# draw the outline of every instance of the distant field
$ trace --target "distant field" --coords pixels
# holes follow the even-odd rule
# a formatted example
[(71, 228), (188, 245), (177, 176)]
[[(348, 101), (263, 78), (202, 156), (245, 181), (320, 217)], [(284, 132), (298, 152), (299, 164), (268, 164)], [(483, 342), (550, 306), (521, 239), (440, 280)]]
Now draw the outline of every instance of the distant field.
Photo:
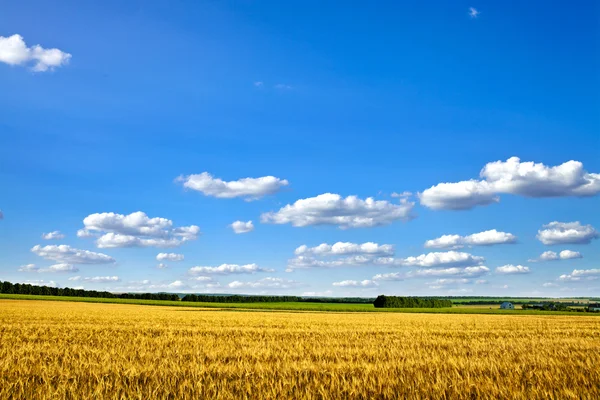
[(599, 399), (600, 393), (600, 317), (477, 315), (374, 313), (314, 313), (215, 310), (185, 307), (141, 307), (129, 304), (99, 304), (67, 302), (0, 300), (0, 398), (39, 399), (43, 398), (162, 399), (196, 398), (245, 399), (305, 399), (430, 398), (451, 399), (498, 398), (531, 399), (544, 398), (567, 399)]
[(314, 311), (345, 312), (374, 312), (397, 313), (425, 313), (448, 314), (478, 314), (545, 315), (595, 315), (600, 316), (600, 314), (595, 314), (571, 312), (562, 312), (527, 310), (501, 310), (498, 305), (461, 305), (450, 308), (406, 308), (400, 309), (376, 308), (371, 304), (311, 303), (300, 302), (272, 303), (214, 303), (149, 300), (114, 299), (95, 298), (25, 295), (0, 294), (0, 299), (33, 300), (65, 301), (70, 302), (103, 303), (129, 304), (138, 305), (169, 306), (200, 308), (209, 308), (247, 310), (252, 309), (256, 310)]

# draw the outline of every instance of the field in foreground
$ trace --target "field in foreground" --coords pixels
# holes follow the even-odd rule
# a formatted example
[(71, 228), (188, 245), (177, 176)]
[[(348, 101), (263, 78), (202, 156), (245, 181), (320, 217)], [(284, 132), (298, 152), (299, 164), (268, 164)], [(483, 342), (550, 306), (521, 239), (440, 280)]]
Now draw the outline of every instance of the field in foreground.
[(600, 319), (592, 316), (470, 315), (439, 314), (238, 312), (172, 307), (144, 307), (133, 305), (32, 301), (0, 300), (0, 398), (125, 398), (154, 399), (173, 398), (269, 399), (292, 398), (320, 399), (355, 398), (558, 398), (563, 399), (600, 398)]

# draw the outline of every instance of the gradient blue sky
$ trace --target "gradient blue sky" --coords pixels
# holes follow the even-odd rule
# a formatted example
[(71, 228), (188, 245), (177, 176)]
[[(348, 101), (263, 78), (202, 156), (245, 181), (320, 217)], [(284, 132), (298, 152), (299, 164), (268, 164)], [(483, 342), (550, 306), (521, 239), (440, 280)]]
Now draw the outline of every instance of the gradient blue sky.
[[(226, 2), (157, 1), (47, 2), (22, 0), (4, 2), (0, 16), (0, 182), (0, 280), (124, 291), (173, 291), (374, 296), (378, 294), (587, 296), (600, 294), (600, 94), (600, 7), (596, 1), (581, 1), (575, 6), (559, 1), (397, 2), (364, 3), (252, 1)], [(94, 237), (77, 237), (86, 217), (98, 213), (130, 214), (139, 211), (172, 221), (174, 227), (197, 225), (202, 233), (169, 249), (131, 242), (153, 238), (113, 227), (90, 232)], [(379, 217), (336, 208), (317, 211), (316, 223), (306, 226), (261, 222), (261, 215), (325, 193), (383, 201)], [(205, 172), (225, 181), (273, 176), (289, 183), (270, 191), (258, 185), (259, 199), (223, 198), (212, 192), (187, 189), (175, 178)], [(392, 266), (361, 250), (347, 255), (312, 256), (310, 268), (288, 269), (297, 247), (338, 242), (388, 244), (394, 246)], [(462, 248), (425, 248), (425, 242), (447, 234), (469, 235), (494, 229), (515, 236), (509, 244), (479, 246), (467, 241)], [(65, 245), (111, 256), (116, 262), (96, 264), (74, 262), (52, 248), (32, 252), (34, 246)], [(194, 267), (216, 267), (223, 264), (256, 266), (267, 271), (216, 274), (209, 269), (189, 270)], [(449, 185), (463, 194), (457, 198), (431, 187), (470, 180), (477, 192), (464, 195), (465, 184)], [(95, 240), (106, 234), (129, 235), (127, 244), (101, 248)], [(61, 50), (39, 68), (34, 45)], [(502, 179), (479, 177), (484, 166), (501, 160)], [(573, 258), (534, 262), (543, 252), (570, 250)], [(344, 214), (368, 227), (341, 227), (331, 219)], [(253, 220), (254, 231), (236, 235), (229, 224)], [(161, 261), (168, 267), (157, 268), (160, 252), (184, 254), (184, 261)], [(18, 61), (6, 43), (25, 42)], [(55, 264), (70, 264), (71, 272), (48, 271)], [(59, 230), (65, 238), (45, 240), (41, 235)], [(537, 232), (546, 228), (549, 239), (543, 244)], [(294, 216), (302, 218), (310, 211), (296, 207)], [(469, 275), (464, 270), (470, 266), (487, 267)], [(391, 195), (407, 191), (413, 194), (404, 200)], [(435, 252), (423, 262), (408, 259)], [(394, 272), (396, 281), (381, 277)]]

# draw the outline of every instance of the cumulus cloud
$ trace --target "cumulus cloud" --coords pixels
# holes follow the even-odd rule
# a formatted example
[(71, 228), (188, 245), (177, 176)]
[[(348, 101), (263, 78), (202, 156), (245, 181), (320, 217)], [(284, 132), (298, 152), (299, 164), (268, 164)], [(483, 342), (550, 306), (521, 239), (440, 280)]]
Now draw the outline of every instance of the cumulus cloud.
[(490, 270), (485, 266), (473, 266), (462, 268), (454, 267), (441, 269), (435, 268), (428, 268), (420, 269), (403, 273), (398, 272), (394, 273), (378, 274), (371, 278), (376, 281), (401, 281), (406, 279), (419, 278), (434, 278), (438, 277), (442, 278), (447, 277), (452, 277), (452, 279), (467, 278), (476, 278), (487, 274)]
[(423, 191), (422, 193), (417, 193), (422, 205), (435, 210), (464, 210), (499, 202), (499, 198), (488, 183), (484, 181), (469, 180), (471, 181), (463, 181), (455, 183), (441, 183)]
[(510, 233), (500, 232), (495, 229), (464, 236), (456, 235), (444, 235), (438, 238), (426, 241), (425, 246), (427, 248), (450, 248), (454, 249), (461, 248), (465, 246), (490, 246), (500, 244), (509, 244), (516, 243), (517, 237)]
[(114, 263), (115, 259), (105, 254), (99, 253), (73, 248), (67, 245), (50, 245), (44, 246), (36, 245), (30, 250), (35, 254), (48, 260), (56, 261), (57, 263), (74, 264), (107, 264)]
[(432, 209), (461, 210), (470, 209), (479, 205), (488, 205), (499, 201), (498, 194), (510, 194), (533, 198), (550, 197), (565, 197), (572, 196), (581, 197), (597, 195), (600, 191), (600, 174), (586, 172), (581, 161), (569, 161), (557, 166), (550, 167), (541, 163), (527, 162), (521, 162), (518, 157), (512, 157), (505, 161), (497, 161), (486, 164), (480, 173), (481, 180), (472, 180), (453, 183), (440, 183), (418, 194), (421, 204)]
[(468, 13), (470, 17), (474, 19), (478, 17), (480, 13), (477, 9), (473, 7), (469, 7), (469, 11)]
[(510, 265), (506, 265), (499, 267), (496, 268), (495, 271), (498, 274), (526, 274), (531, 272), (529, 268), (529, 267), (524, 266), (520, 265), (516, 265), (508, 264)]
[(58, 263), (60, 264), (55, 264), (50, 266), (47, 268), (39, 269), (38, 272), (47, 272), (56, 273), (54, 272), (63, 273), (71, 273), (78, 272), (79, 268), (67, 263)]
[(600, 278), (600, 269), (596, 269), (580, 270), (574, 269), (571, 274), (567, 274), (561, 275), (558, 279), (561, 281), (574, 282), (588, 280), (595, 280)]
[(92, 283), (104, 283), (117, 282), (121, 279), (117, 276), (103, 276), (87, 277), (76, 276), (68, 278), (71, 281), (83, 282)]
[(22, 282), (25, 284), (29, 284), (35, 286), (41, 286), (54, 287), (58, 287), (60, 286), (56, 282), (52, 280), (48, 281), (42, 280), (27, 280)]
[(230, 226), (236, 234), (241, 234), (250, 232), (254, 230), (254, 226), (252, 221), (242, 222), (244, 221), (237, 221), (233, 222)]
[(354, 280), (343, 280), (345, 281), (335, 282), (332, 284), (333, 286), (342, 287), (368, 288), (371, 288), (376, 287), (379, 285), (376, 281), (370, 280), (364, 280), (360, 281)]
[(567, 244), (589, 244), (593, 239), (597, 239), (600, 235), (598, 231), (590, 225), (581, 225), (579, 221), (571, 222), (567, 223), (555, 221), (543, 226), (544, 229), (538, 231), (537, 237), (544, 245)]
[(406, 275), (407, 278), (437, 277), (444, 277), (448, 276), (473, 278), (488, 274), (490, 270), (485, 266), (473, 266), (462, 268), (454, 267), (442, 269), (430, 268), (426, 269), (422, 269), (414, 271), (409, 271)]
[(241, 197), (247, 200), (254, 200), (265, 196), (274, 194), (281, 190), (281, 188), (290, 184), (287, 180), (278, 178), (273, 176), (267, 176), (256, 178), (243, 178), (236, 181), (224, 181), (218, 178), (215, 178), (207, 172), (178, 177), (175, 181), (183, 182), (183, 187), (198, 191), (207, 196), (219, 198), (230, 198)]
[(413, 218), (412, 213), (414, 203), (401, 199), (399, 205), (383, 200), (377, 201), (370, 197), (363, 200), (354, 195), (344, 198), (337, 194), (325, 193), (315, 197), (297, 200), (294, 204), (289, 204), (277, 211), (261, 214), (261, 222), (276, 224), (290, 224), (295, 227), (302, 227), (314, 225), (335, 225), (342, 229), (372, 227), (386, 225), (398, 220), (409, 220)]
[(552, 261), (563, 260), (583, 258), (583, 256), (579, 252), (568, 250), (564, 250), (559, 253), (552, 251), (546, 251), (542, 253), (538, 259), (533, 259), (529, 260), (530, 262), (545, 261)]
[(402, 260), (401, 264), (407, 266), (430, 267), (471, 266), (480, 265), (486, 260), (482, 257), (478, 256), (474, 256), (468, 253), (452, 251), (446, 252), (434, 252), (414, 257), (409, 257)]
[(195, 225), (179, 227), (174, 227), (171, 220), (164, 218), (150, 218), (143, 212), (139, 211), (126, 215), (111, 213), (98, 213), (89, 215), (83, 221), (85, 228), (77, 232), (79, 237), (89, 237), (98, 234), (102, 235), (95, 241), (98, 248), (142, 247), (157, 247), (162, 248), (177, 247), (186, 242), (197, 239), (201, 229)]
[(19, 272), (37, 272), (39, 271), (39, 267), (38, 267), (34, 264), (27, 264), (25, 265), (21, 265), (18, 269)]
[(331, 245), (324, 243), (314, 247), (309, 247), (305, 245), (299, 246), (295, 251), (295, 255), (309, 255), (324, 256), (347, 255), (372, 255), (377, 256), (394, 255), (394, 246), (387, 244), (380, 245), (376, 243), (369, 242), (358, 244), (347, 242), (338, 242)]
[(42, 234), (42, 239), (47, 240), (63, 239), (66, 236), (59, 231), (53, 231), (51, 232)]
[(467, 284), (473, 282), (469, 279), (465, 278), (442, 278), (434, 281), (429, 284), (443, 286), (459, 284)]
[(251, 264), (242, 265), (234, 264), (223, 264), (215, 267), (207, 266), (196, 266), (189, 269), (189, 273), (192, 275), (217, 274), (219, 275), (242, 274), (253, 274), (259, 272), (272, 272), (275, 270), (260, 267), (256, 264)]
[(157, 262), (158, 261), (175, 261), (175, 262), (184, 260), (184, 256), (183, 254), (171, 253), (159, 253), (156, 257)]
[(238, 281), (233, 281), (226, 286), (233, 289), (267, 289), (265, 288), (274, 289), (272, 288), (281, 289), (288, 289), (300, 286), (300, 283), (296, 281), (279, 278), (268, 277), (255, 281), (244, 282)]
[(544, 287), (558, 287), (559, 285), (555, 283), (551, 282), (547, 282), (541, 285)]
[(330, 296), (334, 293), (330, 290), (325, 290), (327, 291), (316, 292), (318, 291), (310, 291), (304, 292), (303, 291), (302, 296), (313, 297), (323, 297)]
[(86, 229), (79, 229), (77, 232), (77, 237), (82, 238), (86, 238), (97, 237), (97, 234), (94, 233), (89, 231)]
[[(480, 265), (486, 260), (482, 257), (474, 256), (468, 253), (452, 251), (444, 252), (435, 252), (421, 255), (414, 257), (401, 258), (387, 257), (377, 257), (367, 253), (343, 257), (333, 260), (321, 260), (312, 256), (312, 254), (321, 255), (317, 253), (308, 253), (308, 256), (302, 255), (304, 251), (310, 251), (301, 246), (296, 251), (300, 250), (301, 255), (297, 255), (295, 258), (288, 260), (288, 267), (285, 271), (290, 272), (296, 269), (319, 268), (331, 268), (349, 266), (363, 266), (367, 265), (382, 266), (393, 266), (400, 267), (404, 266), (435, 267), (466, 266)], [(310, 250), (320, 248), (320, 246), (310, 249)], [(323, 255), (333, 255), (330, 252)], [(389, 251), (388, 247), (383, 251)]]
[(28, 48), (22, 36), (18, 34), (13, 35), (8, 37), (0, 36), (0, 61), (12, 66), (21, 65), (30, 65), (32, 70), (36, 72), (44, 72), (67, 64), (71, 58), (71, 54), (62, 51), (56, 48), (46, 49), (37, 44)]
[(160, 264), (157, 264), (156, 268), (160, 269), (164, 269), (168, 268), (168, 265), (163, 263), (158, 263)]

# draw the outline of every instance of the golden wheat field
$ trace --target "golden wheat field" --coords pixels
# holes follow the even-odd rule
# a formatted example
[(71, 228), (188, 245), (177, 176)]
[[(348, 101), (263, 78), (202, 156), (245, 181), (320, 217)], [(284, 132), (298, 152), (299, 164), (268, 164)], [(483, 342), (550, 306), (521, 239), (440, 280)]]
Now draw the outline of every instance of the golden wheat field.
[(534, 316), (433, 314), (249, 312), (107, 304), (0, 300), (0, 399), (84, 399), (89, 398), (132, 399), (284, 399), (421, 398), (461, 399), (466, 398), (511, 398), (600, 399), (600, 318), (589, 316)]

